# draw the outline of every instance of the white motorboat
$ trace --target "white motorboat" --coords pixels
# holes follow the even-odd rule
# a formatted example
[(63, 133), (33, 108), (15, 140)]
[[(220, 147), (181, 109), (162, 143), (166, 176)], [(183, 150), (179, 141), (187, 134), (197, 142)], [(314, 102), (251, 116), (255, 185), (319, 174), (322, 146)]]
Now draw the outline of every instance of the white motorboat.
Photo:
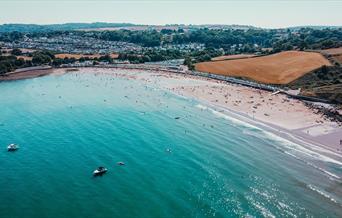
[(16, 144), (11, 144), (7, 146), (7, 150), (10, 151), (17, 151), (15, 150), (19, 149), (19, 146)]
[(94, 176), (97, 176), (102, 175), (107, 172), (107, 168), (103, 167), (98, 167), (93, 173)]

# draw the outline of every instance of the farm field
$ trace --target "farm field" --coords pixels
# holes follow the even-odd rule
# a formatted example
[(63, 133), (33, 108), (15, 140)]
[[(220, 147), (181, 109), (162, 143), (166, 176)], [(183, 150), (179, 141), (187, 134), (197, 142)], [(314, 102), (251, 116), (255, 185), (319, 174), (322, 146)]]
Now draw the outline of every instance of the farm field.
[(22, 56), (17, 56), (18, 59), (22, 58), (23, 60), (28, 61), (32, 61), (32, 57), (26, 56), (20, 55)]
[(225, 55), (216, 57), (211, 59), (213, 61), (228, 60), (239, 59), (246, 58), (255, 57), (255, 55), (251, 54), (239, 54), (237, 55)]
[(259, 57), (231, 60), (227, 60), (211, 62), (203, 62), (195, 65), (196, 70), (200, 71), (229, 76), (248, 78), (260, 82), (270, 84), (286, 84), (291, 82), (311, 71), (321, 67), (324, 65), (331, 66), (330, 62), (320, 54), (315, 52), (287, 51), (271, 55)]
[(334, 55), (332, 56), (342, 54), (342, 47), (338, 47), (340, 48), (334, 48), (322, 50), (320, 50), (321, 52), (329, 55)]
[(323, 54), (325, 54), (331, 56), (333, 60), (334, 60), (340, 63), (341, 65), (342, 63), (342, 47), (338, 47), (340, 48), (334, 48), (322, 50), (319, 51)]

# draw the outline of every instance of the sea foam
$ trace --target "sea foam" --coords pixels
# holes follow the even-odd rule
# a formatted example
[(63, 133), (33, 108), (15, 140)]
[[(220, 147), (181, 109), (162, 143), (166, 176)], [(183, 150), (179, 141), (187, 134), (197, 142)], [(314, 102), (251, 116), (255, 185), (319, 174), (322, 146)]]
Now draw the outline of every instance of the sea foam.
[[(212, 112), (216, 116), (228, 120), (237, 125), (245, 127), (256, 130), (258, 130), (260, 134), (256, 133), (252, 134), (257, 137), (262, 137), (276, 141), (284, 147), (280, 148), (279, 145), (277, 148), (282, 150), (284, 153), (304, 162), (309, 165), (326, 174), (336, 179), (340, 179), (340, 177), (333, 173), (329, 171), (317, 166), (314, 164), (303, 159), (304, 157), (308, 157), (314, 160), (319, 160), (319, 161), (332, 163), (339, 166), (342, 166), (342, 162), (317, 152), (309, 149), (304, 146), (277, 135), (272, 132), (265, 129), (260, 128), (255, 125), (251, 124), (246, 121), (242, 120), (247, 118), (241, 116), (241, 115), (233, 114), (242, 118), (240, 119), (234, 118), (234, 117), (218, 111), (210, 107), (199, 104), (197, 104), (196, 107), (202, 110), (206, 110)], [(260, 124), (274, 131), (279, 131), (274, 128), (264, 124)], [(298, 157), (300, 156), (294, 154), (300, 153), (303, 157)], [(326, 150), (322, 148), (321, 151)]]

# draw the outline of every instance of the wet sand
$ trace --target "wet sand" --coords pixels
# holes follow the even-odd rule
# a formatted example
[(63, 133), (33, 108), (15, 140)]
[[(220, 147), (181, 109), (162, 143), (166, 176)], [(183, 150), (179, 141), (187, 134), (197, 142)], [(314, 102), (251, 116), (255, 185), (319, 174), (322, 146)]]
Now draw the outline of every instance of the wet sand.
[(52, 69), (49, 69), (45, 70), (33, 70), (21, 72), (7, 74), (2, 76), (0, 76), (0, 81), (11, 81), (15, 80), (28, 79), (43, 76), (53, 73), (55, 71)]

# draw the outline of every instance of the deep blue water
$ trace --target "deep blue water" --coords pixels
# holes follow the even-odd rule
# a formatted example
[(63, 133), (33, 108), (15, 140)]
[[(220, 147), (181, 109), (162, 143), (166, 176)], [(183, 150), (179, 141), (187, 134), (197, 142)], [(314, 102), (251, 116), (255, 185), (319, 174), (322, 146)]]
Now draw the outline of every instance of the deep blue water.
[[(219, 116), (192, 99), (185, 99), (142, 82), (104, 75), (71, 73), (63, 76), (49, 76), (27, 80), (0, 83), (0, 217), (59, 217), (261, 217), (341, 217), (342, 212), (341, 199), (342, 187), (340, 179), (331, 177), (320, 170), (310, 165), (307, 158), (293, 157), (287, 142), (278, 139), (257, 128), (240, 123), (223, 116)], [(108, 173), (101, 177), (93, 177), (92, 172), (95, 168), (102, 165), (108, 168)], [(327, 168), (339, 177), (341, 173), (341, 166), (331, 163), (326, 163)], [(20, 149), (12, 153), (7, 152), (6, 147), (10, 143), (20, 144)], [(118, 161), (126, 162), (126, 166), (117, 166)]]

